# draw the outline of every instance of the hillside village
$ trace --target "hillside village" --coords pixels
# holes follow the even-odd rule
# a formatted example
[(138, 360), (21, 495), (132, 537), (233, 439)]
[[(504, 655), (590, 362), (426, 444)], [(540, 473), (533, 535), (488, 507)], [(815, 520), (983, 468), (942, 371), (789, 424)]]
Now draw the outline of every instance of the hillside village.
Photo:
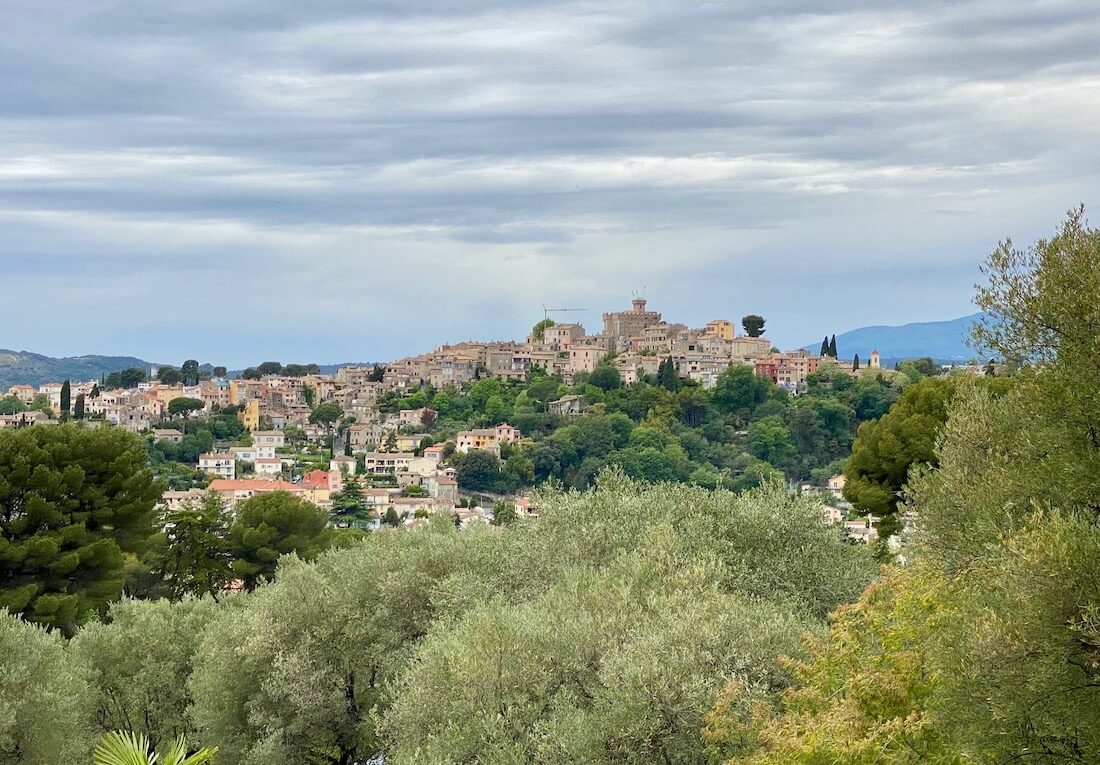
[[(374, 367), (344, 366), (331, 375), (318, 374), (309, 366), (262, 365), (239, 378), (198, 373), (196, 362), (187, 362), (183, 374), (153, 367), (147, 380), (136, 369), (116, 380), (89, 381), (11, 386), (8, 396), (22, 404), (21, 411), (0, 415), (0, 427), (44, 426), (70, 418), (90, 427), (111, 426), (146, 435), (154, 453), (166, 453), (168, 488), (161, 503), (169, 512), (215, 491), (230, 506), (267, 491), (286, 491), (332, 513), (333, 523), (372, 528), (382, 522), (411, 523), (440, 512), (453, 513), (458, 524), (492, 521), (496, 511), (523, 517), (534, 511), (522, 491), (508, 497), (460, 488), (455, 463), (471, 452), (489, 453), (499, 460), (526, 435), (508, 421), (454, 432), (453, 438), (436, 442), (431, 433), (440, 413), (429, 406), (394, 408), (392, 404), (423, 390), (459, 392), (484, 379), (522, 385), (536, 374), (559, 382), (565, 389), (585, 380), (602, 368), (614, 369), (624, 387), (672, 373), (685, 385), (711, 391), (730, 367), (743, 367), (792, 397), (805, 393), (808, 380), (827, 364), (831, 374), (882, 376), (877, 351), (868, 352), (866, 366), (800, 350), (780, 352), (764, 334), (764, 318), (747, 315), (741, 335), (732, 320), (717, 319), (698, 329), (667, 321), (638, 297), (628, 310), (603, 313), (602, 332), (590, 335), (580, 323), (540, 322), (523, 342), (462, 342)], [(590, 387), (590, 397), (576, 391), (545, 401), (545, 416), (564, 421), (584, 415), (600, 392)], [(842, 499), (843, 476), (834, 474), (826, 481), (803, 483), (801, 488), (834, 497), (823, 512), (835, 523), (847, 522)], [(205, 417), (226, 424), (203, 452), (181, 457), (195, 441), (191, 426)], [(873, 523), (860, 519), (851, 521), (852, 533), (863, 540), (873, 537)], [(192, 471), (179, 470), (179, 461), (190, 463)]]

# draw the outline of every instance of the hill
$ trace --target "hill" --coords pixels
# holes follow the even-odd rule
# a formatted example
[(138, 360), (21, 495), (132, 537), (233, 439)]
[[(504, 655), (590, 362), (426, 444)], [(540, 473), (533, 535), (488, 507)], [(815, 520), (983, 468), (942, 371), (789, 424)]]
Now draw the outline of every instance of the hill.
[[(928, 356), (942, 362), (965, 361), (977, 356), (965, 343), (971, 324), (982, 315), (974, 314), (946, 321), (912, 323), (898, 326), (877, 325), (864, 327), (837, 334), (837, 350), (840, 358), (850, 358), (854, 352), (865, 359), (872, 349), (878, 349), (883, 362)], [(813, 352), (820, 351), (820, 340), (803, 347)]]
[(108, 373), (131, 367), (138, 367), (148, 370), (150, 363), (136, 357), (88, 355), (84, 356), (56, 358), (24, 351), (0, 350), (0, 390), (5, 391), (13, 384), (28, 384), (35, 385), (68, 379), (73, 380), (86, 380), (97, 379)]
[[(90, 355), (56, 358), (30, 352), (0, 349), (0, 392), (5, 392), (11, 385), (20, 384), (38, 385), (49, 382), (58, 382), (68, 379), (75, 381), (97, 379), (112, 372), (131, 367), (138, 367), (148, 371), (152, 363), (135, 357)], [(333, 374), (340, 366), (373, 366), (375, 362), (345, 362), (345, 363), (319, 365), (322, 374)], [(209, 364), (204, 364), (199, 367), (208, 373), (214, 368)], [(244, 370), (230, 371), (230, 376), (239, 377)]]

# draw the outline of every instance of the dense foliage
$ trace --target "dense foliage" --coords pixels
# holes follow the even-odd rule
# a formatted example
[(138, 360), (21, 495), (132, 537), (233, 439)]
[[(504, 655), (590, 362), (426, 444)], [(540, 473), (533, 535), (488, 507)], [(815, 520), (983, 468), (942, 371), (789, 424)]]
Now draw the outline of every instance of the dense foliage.
[(285, 492), (277, 491), (259, 494), (240, 504), (234, 523), (229, 528), (226, 538), (227, 551), (232, 557), (231, 570), (242, 579), (245, 587), (250, 589), (274, 574), (280, 556), (292, 553), (306, 560), (312, 559), (327, 546), (329, 537), (326, 532), (327, 518), (313, 503)]
[(798, 687), (784, 694), (779, 711), (750, 702), (739, 687), (730, 687), (709, 718), (708, 735), (731, 761), (758, 765), (844, 763), (1095, 763), (1100, 761), (1100, 544), (1096, 498), (1100, 492), (1100, 360), (1095, 329), (1100, 323), (1100, 231), (1087, 228), (1079, 211), (1072, 214), (1056, 236), (1022, 252), (1005, 243), (988, 260), (989, 285), (980, 289), (978, 303), (992, 315), (976, 337), (1002, 359), (1040, 364), (1022, 368), (1002, 395), (980, 384), (958, 391), (934, 454), (935, 469), (919, 467), (908, 476), (906, 507), (918, 515), (918, 540), (908, 565), (890, 571), (855, 604), (836, 613), (827, 639), (810, 639), (807, 656), (792, 665)]
[(602, 475), (599, 489), (581, 494), (551, 490), (537, 497), (542, 516), (535, 522), (458, 530), (444, 517), (419, 530), (370, 534), (353, 545), (323, 553), (313, 564), (286, 557), (273, 582), (222, 600), (119, 601), (103, 623), (89, 624), (55, 660), (56, 670), (87, 679), (72, 691), (74, 711), (51, 735), (82, 741), (116, 728), (133, 729), (162, 747), (184, 734), (195, 745), (217, 745), (226, 763), (349, 762), (385, 751), (393, 763), (478, 761), (641, 762), (660, 752), (672, 762), (697, 762), (708, 746), (697, 734), (716, 691), (735, 678), (763, 698), (772, 697), (790, 682), (779, 656), (799, 652), (798, 635), (820, 630), (825, 613), (857, 596), (876, 570), (866, 550), (846, 543), (837, 530), (822, 523), (817, 506), (772, 486), (740, 495), (673, 485), (646, 486), (615, 472)]
[[(626, 386), (614, 366), (603, 365), (571, 386), (536, 369), (525, 383), (483, 379), (461, 389), (450, 387), (437, 391), (425, 386), (404, 397), (384, 396), (379, 407), (384, 411), (430, 407), (439, 413), (431, 431), (432, 441), (445, 442), (461, 430), (510, 422), (524, 433), (522, 444), (504, 447), (499, 460), (493, 453), (455, 458), (460, 485), (469, 490), (506, 493), (550, 479), (578, 489), (588, 486), (605, 465), (619, 465), (632, 477), (652, 481), (672, 481), (738, 490), (754, 487), (773, 477), (822, 482), (841, 470), (860, 424), (883, 415), (912, 379), (905, 374), (886, 369), (855, 379), (828, 363), (809, 379), (807, 392), (794, 398), (746, 365), (729, 366), (712, 390), (677, 377), (671, 361), (662, 362), (657, 376)], [(548, 403), (568, 394), (583, 396), (588, 410), (580, 417), (560, 417), (549, 412)]]
[(71, 632), (87, 616), (123, 594), (125, 553), (141, 552), (152, 530), (152, 516), (161, 490), (147, 464), (146, 450), (140, 438), (114, 428), (84, 429), (69, 424), (52, 427), (33, 427), (5, 432), (0, 437), (0, 607), (25, 616), (26, 620)]

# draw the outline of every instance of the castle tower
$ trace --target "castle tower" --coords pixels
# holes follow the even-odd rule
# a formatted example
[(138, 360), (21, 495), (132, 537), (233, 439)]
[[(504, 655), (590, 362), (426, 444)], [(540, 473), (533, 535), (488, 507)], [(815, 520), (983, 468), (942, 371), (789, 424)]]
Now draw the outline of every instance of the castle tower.
[(636, 298), (631, 301), (634, 313), (644, 313), (646, 309), (647, 301), (643, 298)]
[(880, 368), (880, 355), (877, 349), (871, 352), (870, 359), (870, 368), (876, 369)]

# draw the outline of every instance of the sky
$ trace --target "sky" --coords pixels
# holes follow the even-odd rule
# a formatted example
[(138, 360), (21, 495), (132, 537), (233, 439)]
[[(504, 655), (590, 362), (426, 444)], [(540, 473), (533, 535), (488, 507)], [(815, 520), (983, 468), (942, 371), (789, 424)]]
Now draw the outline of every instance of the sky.
[(524, 0), (236, 0), (142, 1), (0, 0), (0, 347), (57, 355), (123, 354), (176, 364), (188, 357), (236, 368), (272, 359), (286, 363), (388, 360), (464, 339), (522, 338), (549, 306), (587, 309), (556, 316), (599, 332), (602, 311), (626, 309), (637, 292), (668, 320), (698, 326), (711, 319), (762, 313), (775, 344), (790, 348), (863, 325), (938, 320), (967, 315), (982, 259), (1004, 237), (1023, 244), (1051, 233), (1070, 207), (1100, 203), (1100, 5), (1095, 0), (934, 2), (780, 0), (540, 2)]

